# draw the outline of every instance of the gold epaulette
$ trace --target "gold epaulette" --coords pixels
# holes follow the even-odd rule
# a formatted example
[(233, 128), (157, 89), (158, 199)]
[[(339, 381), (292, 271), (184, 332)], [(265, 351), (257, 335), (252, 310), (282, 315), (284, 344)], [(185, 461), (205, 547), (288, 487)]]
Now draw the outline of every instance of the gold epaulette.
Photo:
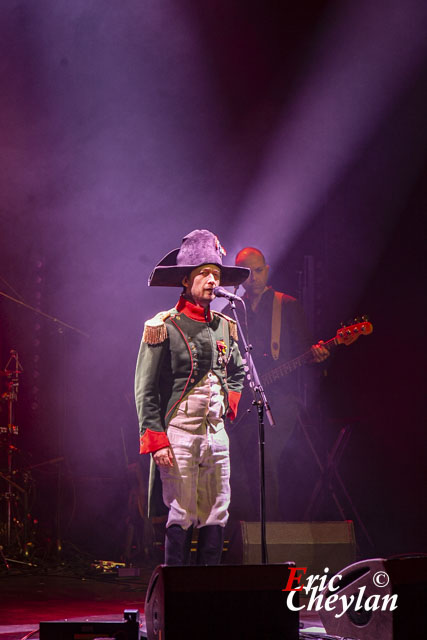
[(144, 323), (143, 342), (150, 344), (161, 344), (167, 337), (167, 329), (164, 321), (173, 314), (177, 310), (174, 308), (168, 311), (160, 312), (155, 316)]
[(236, 321), (227, 315), (217, 311), (213, 311), (214, 314), (219, 316), (227, 321), (229, 325), (229, 329), (230, 337), (234, 339), (237, 343), (238, 338), (238, 334)]

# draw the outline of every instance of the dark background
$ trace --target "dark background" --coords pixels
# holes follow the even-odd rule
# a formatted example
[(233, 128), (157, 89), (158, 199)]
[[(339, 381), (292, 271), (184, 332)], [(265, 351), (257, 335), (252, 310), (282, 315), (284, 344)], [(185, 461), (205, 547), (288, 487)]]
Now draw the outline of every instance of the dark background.
[[(333, 355), (312, 410), (326, 448), (333, 443), (343, 423), (352, 425), (352, 437), (340, 463), (341, 475), (376, 546), (364, 550), (371, 556), (425, 550), (425, 315), (425, 246), (427, 102), (426, 43), (427, 11), (423, 2), (334, 3), (230, 2), (181, 3), (78, 1), (68, 4), (47, 0), (37, 3), (6, 0), (0, 8), (1, 85), (0, 258), (1, 291), (81, 330), (90, 337), (39, 316), (7, 298), (0, 297), (0, 365), (4, 369), (11, 349), (17, 349), (23, 365), (15, 421), (19, 426), (14, 461), (19, 473), (30, 468), (34, 497), (31, 507), (40, 520), (40, 544), (59, 535), (98, 555), (121, 555), (128, 511), (128, 498), (138, 454), (137, 422), (133, 404), (133, 371), (144, 319), (175, 303), (178, 291), (147, 289), (146, 280), (153, 266), (193, 228), (208, 228), (218, 234), (231, 262), (242, 245), (259, 246), (270, 262), (273, 286), (299, 296), (305, 256), (313, 256), (313, 312), (309, 317), (316, 338), (332, 338), (341, 322), (367, 312), (375, 332)], [(6, 402), (0, 405), (0, 425), (7, 424)], [(0, 453), (4, 470), (6, 445), (3, 437)], [(330, 504), (319, 518), (332, 516)]]

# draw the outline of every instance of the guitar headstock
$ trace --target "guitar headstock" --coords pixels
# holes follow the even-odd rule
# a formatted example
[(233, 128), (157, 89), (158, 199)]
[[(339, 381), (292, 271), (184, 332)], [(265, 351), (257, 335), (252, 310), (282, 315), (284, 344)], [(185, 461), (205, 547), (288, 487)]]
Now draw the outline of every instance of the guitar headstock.
[(366, 320), (349, 325), (341, 327), (337, 332), (335, 339), (337, 344), (344, 344), (348, 346), (354, 342), (362, 335), (368, 335), (373, 332), (373, 324)]

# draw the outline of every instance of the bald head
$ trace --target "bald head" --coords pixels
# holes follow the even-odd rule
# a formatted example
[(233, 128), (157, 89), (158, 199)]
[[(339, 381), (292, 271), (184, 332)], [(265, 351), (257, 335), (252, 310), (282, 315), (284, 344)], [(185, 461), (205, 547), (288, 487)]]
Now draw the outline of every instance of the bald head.
[(244, 261), (252, 256), (257, 256), (265, 265), (265, 257), (259, 249), (252, 247), (245, 247), (236, 255), (235, 262), (236, 266), (247, 266), (243, 264)]
[(251, 273), (247, 280), (242, 284), (247, 294), (250, 299), (259, 299), (266, 287), (268, 278), (269, 266), (266, 264), (264, 256), (260, 250), (253, 247), (244, 247), (237, 255), (235, 261), (237, 266), (247, 267), (251, 269)]

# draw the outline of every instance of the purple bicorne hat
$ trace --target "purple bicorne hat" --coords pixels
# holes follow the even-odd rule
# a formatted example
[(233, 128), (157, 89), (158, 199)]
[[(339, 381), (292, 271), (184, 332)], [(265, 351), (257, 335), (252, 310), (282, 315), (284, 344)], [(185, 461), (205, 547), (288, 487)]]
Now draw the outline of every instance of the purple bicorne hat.
[(182, 239), (181, 247), (170, 252), (157, 264), (150, 276), (148, 282), (149, 286), (164, 286), (181, 287), (183, 278), (196, 268), (205, 264), (214, 264), (221, 268), (221, 286), (238, 286), (247, 279), (250, 273), (250, 269), (236, 266), (223, 266), (221, 257), (226, 254), (216, 235), (206, 229), (200, 230), (196, 229)]

